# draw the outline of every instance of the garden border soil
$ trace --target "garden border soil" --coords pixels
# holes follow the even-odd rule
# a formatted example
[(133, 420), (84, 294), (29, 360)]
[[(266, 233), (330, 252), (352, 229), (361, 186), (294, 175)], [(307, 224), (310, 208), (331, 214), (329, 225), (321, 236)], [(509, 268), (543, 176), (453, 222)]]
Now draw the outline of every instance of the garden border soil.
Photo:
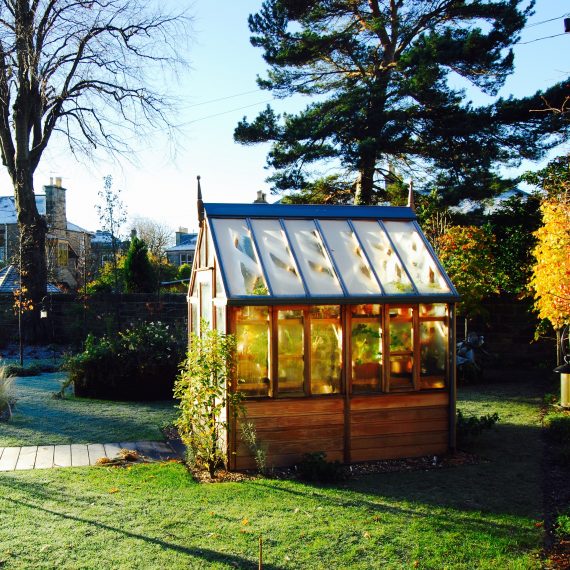
[[(565, 570), (570, 568), (570, 537), (561, 537), (556, 532), (556, 523), (557, 515), (570, 508), (570, 467), (570, 463), (563, 464), (556, 460), (557, 451), (556, 446), (549, 438), (546, 430), (543, 425), (542, 434), (543, 449), (542, 464), (542, 481), (544, 520), (544, 537), (543, 556), (545, 568), (556, 570)], [(542, 419), (548, 410), (548, 405), (544, 404), (541, 410)], [(549, 393), (550, 383), (545, 388), (545, 393)]]

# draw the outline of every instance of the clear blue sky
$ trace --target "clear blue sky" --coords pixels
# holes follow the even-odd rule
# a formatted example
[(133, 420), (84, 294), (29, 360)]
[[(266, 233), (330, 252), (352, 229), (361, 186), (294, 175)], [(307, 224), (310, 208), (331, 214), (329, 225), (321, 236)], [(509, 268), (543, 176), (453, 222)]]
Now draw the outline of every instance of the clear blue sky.
[[(266, 104), (272, 95), (256, 89), (256, 75), (264, 73), (265, 67), (259, 50), (250, 46), (247, 16), (259, 9), (262, 0), (198, 0), (188, 3), (194, 19), (194, 31), (187, 55), (192, 67), (183, 74), (177, 89), (182, 99), (182, 112), (175, 120), (184, 126), (172, 156), (172, 144), (160, 132), (137, 156), (137, 165), (125, 161), (118, 164), (104, 158), (94, 164), (77, 163), (63, 146), (52, 146), (45, 155), (35, 177), (36, 192), (41, 192), (41, 186), (49, 181), (49, 176), (61, 176), (67, 191), (68, 219), (92, 231), (100, 226), (94, 207), (105, 175), (111, 173), (126, 205), (129, 217), (143, 216), (152, 218), (173, 228), (180, 226), (196, 229), (195, 203), (196, 175), (201, 174), (205, 202), (252, 202), (258, 190), (269, 191), (265, 179), (269, 172), (264, 169), (267, 146), (245, 147), (235, 144), (232, 137), (236, 123), (245, 115), (252, 119)], [(570, 33), (557, 37), (515, 46), (516, 73), (509, 78), (500, 95), (524, 96), (554, 84), (570, 74)], [(570, 0), (537, 0), (536, 12), (520, 40), (526, 42), (564, 32), (562, 14), (570, 14)], [(299, 102), (277, 101), (272, 104), (279, 111), (299, 108)], [(12, 193), (8, 178), (2, 174), (3, 195)], [(558, 19), (539, 25), (531, 25), (552, 18)]]

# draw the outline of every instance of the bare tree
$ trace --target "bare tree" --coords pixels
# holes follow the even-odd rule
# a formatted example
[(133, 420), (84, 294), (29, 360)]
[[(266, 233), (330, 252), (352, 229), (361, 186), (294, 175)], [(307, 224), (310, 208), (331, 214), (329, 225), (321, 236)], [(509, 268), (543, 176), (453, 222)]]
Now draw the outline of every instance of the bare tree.
[(30, 299), (37, 302), (45, 293), (47, 271), (45, 253), (46, 222), (38, 213), (34, 196), (33, 175), (49, 142), (60, 133), (73, 153), (91, 152), (98, 147), (117, 154), (126, 152), (129, 138), (126, 131), (140, 136), (145, 127), (171, 126), (168, 119), (172, 101), (162, 93), (163, 81), (157, 89), (159, 70), (174, 69), (184, 62), (179, 52), (181, 39), (186, 38), (187, 18), (183, 13), (169, 14), (158, 8), (150, 8), (147, 0), (0, 0), (0, 151), (2, 160), (13, 182), (21, 239), (22, 283)]
[(111, 259), (113, 271), (114, 293), (119, 292), (118, 279), (118, 252), (120, 241), (120, 231), (126, 220), (126, 209), (120, 198), (121, 189), (113, 190), (112, 185), (112, 179), (111, 175), (104, 176), (104, 188), (98, 192), (102, 204), (95, 205), (104, 231), (108, 231), (111, 239)]
[(132, 229), (136, 230), (137, 236), (144, 241), (149, 251), (157, 260), (161, 260), (164, 255), (164, 250), (169, 246), (172, 239), (173, 232), (171, 228), (160, 222), (147, 217), (136, 217), (132, 223)]

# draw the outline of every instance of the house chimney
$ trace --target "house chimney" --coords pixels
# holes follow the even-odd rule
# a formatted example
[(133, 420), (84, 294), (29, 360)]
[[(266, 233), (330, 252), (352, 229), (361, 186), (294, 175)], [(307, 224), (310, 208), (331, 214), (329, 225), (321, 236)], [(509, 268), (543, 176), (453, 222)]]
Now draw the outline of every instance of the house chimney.
[(266, 195), (263, 191), (259, 190), (258, 192), (257, 190), (257, 197), (254, 201), (254, 203), (263, 203), (267, 204)]
[(66, 204), (66, 189), (61, 186), (62, 178), (57, 176), (53, 185), (53, 179), (50, 177), (50, 185), (44, 186), (44, 190), (46, 198), (46, 215), (48, 226), (51, 230), (67, 231)]
[(187, 235), (188, 233), (188, 228), (183, 227), (179, 227), (179, 229), (175, 234), (175, 240), (176, 240), (175, 244), (176, 246), (180, 245), (182, 235)]

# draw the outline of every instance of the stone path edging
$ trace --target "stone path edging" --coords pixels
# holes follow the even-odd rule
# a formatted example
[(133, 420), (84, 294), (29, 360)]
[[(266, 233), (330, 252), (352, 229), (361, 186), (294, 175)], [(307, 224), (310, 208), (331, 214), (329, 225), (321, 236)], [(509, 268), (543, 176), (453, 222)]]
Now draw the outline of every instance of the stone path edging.
[(95, 465), (98, 459), (105, 457), (113, 460), (121, 449), (135, 450), (140, 454), (152, 460), (161, 461), (180, 458), (179, 453), (166, 443), (151, 441), (142, 441), (140, 442), (124, 442), (101, 444), (83, 444), (7, 447), (0, 447), (0, 471), (8, 471), (51, 468), (58, 467), (74, 467)]

